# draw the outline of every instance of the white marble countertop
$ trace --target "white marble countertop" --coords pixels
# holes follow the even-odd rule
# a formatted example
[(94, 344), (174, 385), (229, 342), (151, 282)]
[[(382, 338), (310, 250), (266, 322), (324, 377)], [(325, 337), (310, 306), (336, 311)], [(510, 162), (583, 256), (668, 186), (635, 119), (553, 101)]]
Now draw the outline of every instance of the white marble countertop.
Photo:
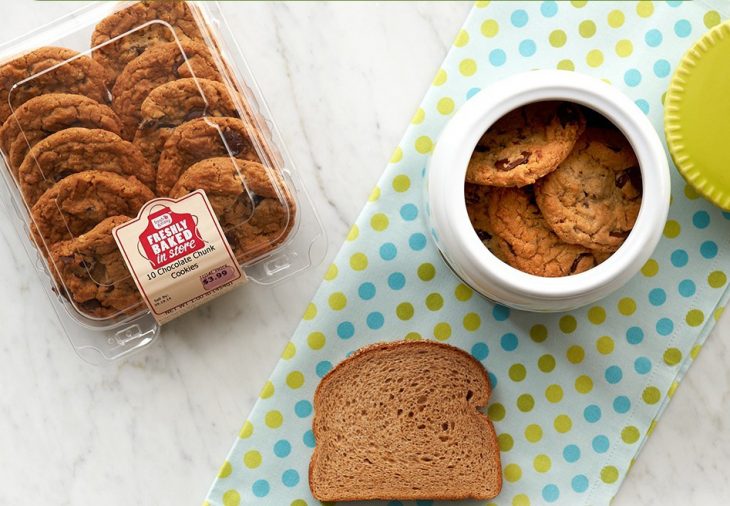
[[(321, 277), (327, 261), (290, 282), (273, 288), (246, 287), (166, 326), (163, 337), (144, 353), (104, 368), (90, 366), (78, 359), (59, 327), (28, 260), (6, 219), (0, 219), (0, 261), (5, 265), (0, 304), (0, 505), (172, 505), (199, 504)], [(226, 2), (223, 7), (266, 96), (285, 141), (302, 172), (329, 235), (328, 259), (334, 255), (403, 132), (471, 5), (467, 3), (303, 3), (287, 4)], [(719, 504), (730, 500), (730, 486), (726, 469), (730, 464), (730, 434), (726, 415), (730, 407), (730, 350), (724, 340), (730, 329), (730, 316), (725, 316), (705, 347), (638, 460), (614, 504), (672, 505)], [(73, 9), (77, 4), (16, 0), (4, 3), (1, 43)]]

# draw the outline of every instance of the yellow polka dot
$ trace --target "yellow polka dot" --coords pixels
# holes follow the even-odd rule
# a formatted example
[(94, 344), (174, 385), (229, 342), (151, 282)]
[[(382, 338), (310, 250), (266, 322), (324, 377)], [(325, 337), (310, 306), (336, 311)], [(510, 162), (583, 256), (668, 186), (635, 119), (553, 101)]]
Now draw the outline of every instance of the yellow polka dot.
[(423, 263), (418, 267), (417, 272), (419, 278), (423, 281), (428, 281), (432, 280), (435, 276), (436, 272), (435, 267), (430, 263)]
[(444, 322), (439, 322), (434, 327), (434, 337), (440, 341), (444, 341), (448, 339), (451, 335), (451, 327), (448, 323)]
[(600, 306), (593, 306), (588, 311), (588, 318), (590, 322), (597, 325), (603, 323), (606, 318), (606, 312), (604, 308)]
[(277, 410), (272, 410), (267, 412), (265, 416), (265, 424), (270, 428), (275, 429), (281, 426), (283, 422), (283, 417), (281, 413)]
[(567, 59), (562, 59), (564, 60), (559, 61), (556, 67), (560, 70), (573, 71), (575, 70), (575, 66), (573, 62), (571, 60)]
[(691, 309), (686, 315), (685, 319), (688, 325), (694, 327), (698, 326), (703, 323), (704, 319), (704, 315), (702, 311), (697, 309)]
[(410, 179), (407, 175), (401, 174), (394, 177), (392, 185), (395, 191), (401, 193), (407, 191), (410, 187), (411, 184)]
[(690, 352), (690, 356), (693, 360), (696, 359), (700, 352), (702, 348), (702, 345), (694, 345)]
[(307, 342), (309, 347), (314, 350), (318, 350), (324, 347), (326, 341), (326, 337), (322, 332), (316, 331), (309, 334), (307, 338)]
[(324, 279), (328, 281), (334, 280), (337, 276), (338, 274), (338, 270), (337, 266), (333, 263), (334, 264), (330, 264), (330, 265), (325, 273)]
[(425, 113), (424, 109), (420, 108), (419, 108), (414, 115), (411, 121), (412, 124), (417, 124), (415, 125), (422, 123), (425, 118)]
[(369, 196), (368, 199), (369, 202), (374, 202), (378, 200), (380, 198), (381, 194), (381, 190), (377, 185), (372, 191)]
[(535, 402), (533, 397), (529, 394), (523, 394), (518, 397), (516, 404), (519, 410), (523, 412), (528, 412), (532, 410), (534, 406)]
[(354, 241), (359, 235), (359, 228), (356, 224), (354, 225), (353, 225), (348, 233), (347, 237), (347, 241)]
[(313, 303), (310, 302), (307, 307), (304, 313), (303, 318), (305, 320), (311, 320), (315, 318), (317, 314), (317, 306)]
[(647, 277), (652, 277), (657, 274), (659, 270), (659, 266), (655, 259), (649, 259), (644, 265), (641, 269), (642, 274)]
[(480, 328), (481, 322), (480, 316), (477, 313), (471, 312), (466, 314), (463, 320), (463, 325), (466, 330), (471, 331), (475, 331)]
[(538, 367), (542, 372), (547, 373), (551, 372), (555, 368), (556, 364), (555, 358), (550, 354), (546, 354), (541, 356), (538, 360)]
[(562, 30), (558, 29), (552, 31), (549, 36), (549, 41), (551, 46), (558, 48), (563, 47), (567, 41), (567, 34)]
[(403, 154), (403, 150), (399, 147), (397, 147), (393, 153), (390, 159), (390, 163), (394, 164), (397, 163), (402, 160)]
[(581, 8), (585, 6), (587, 4), (587, 0), (571, 0), (571, 4), (575, 7), (577, 8)]
[(572, 427), (572, 420), (568, 415), (562, 414), (557, 416), (554, 420), (554, 427), (557, 432), (561, 433), (565, 433), (570, 431)]
[(336, 292), (331, 294), (328, 299), (328, 303), (331, 309), (336, 310), (342, 310), (346, 306), (347, 300), (345, 295), (341, 292)]
[(680, 363), (682, 359), (682, 352), (678, 348), (673, 347), (666, 349), (663, 355), (663, 359), (666, 364), (670, 366), (676, 365)]
[(568, 348), (566, 352), (566, 356), (569, 361), (574, 364), (578, 364), (582, 362), (584, 358), (585, 354), (584, 350), (581, 346), (577, 345), (573, 345)]
[(275, 392), (275, 388), (272, 382), (271, 381), (267, 381), (263, 387), (260, 393), (259, 397), (263, 399), (265, 399), (269, 398), (273, 396)]
[(628, 444), (632, 444), (639, 440), (640, 434), (638, 429), (634, 426), (625, 426), (621, 433), (621, 437), (624, 442)]
[(454, 294), (457, 300), (462, 301), (467, 301), (471, 298), (473, 294), (473, 290), (465, 284), (461, 283), (455, 288)]
[(598, 352), (604, 355), (608, 355), (614, 351), (615, 344), (613, 339), (609, 336), (602, 336), (597, 339), (596, 343), (596, 347)]
[(389, 219), (385, 214), (381, 213), (376, 213), (371, 217), (370, 224), (373, 229), (377, 231), (383, 231), (388, 227), (389, 223)]
[(563, 390), (560, 386), (556, 384), (552, 384), (547, 387), (545, 392), (545, 396), (548, 401), (552, 403), (556, 403), (561, 401), (563, 397)]
[(645, 388), (642, 394), (642, 399), (648, 404), (655, 404), (661, 399), (661, 393), (656, 387), (650, 386)]
[(548, 332), (546, 327), (542, 324), (536, 324), (531, 327), (530, 332), (530, 336), (533, 341), (538, 342), (542, 342), (546, 340), (548, 336)]
[(680, 225), (677, 221), (673, 220), (668, 220), (665, 225), (663, 233), (665, 237), (673, 239), (680, 235), (681, 229)]
[(596, 24), (591, 20), (584, 20), (579, 25), (579, 32), (581, 36), (585, 38), (589, 38), (596, 34)]
[(415, 142), (415, 147), (418, 152), (422, 154), (426, 154), (430, 152), (433, 148), (433, 143), (429, 136), (422, 136), (417, 138)]
[(396, 314), (399, 319), (404, 320), (408, 320), (412, 318), (414, 314), (414, 308), (412, 304), (407, 302), (404, 302), (399, 304), (396, 308)]
[(250, 437), (253, 433), (254, 429), (253, 425), (250, 421), (246, 421), (243, 425), (239, 432), (239, 437), (242, 439), (246, 439)]
[(652, 420), (648, 429), (646, 433), (647, 437), (652, 435), (653, 432), (656, 426), (656, 420)]
[(711, 28), (715, 26), (720, 23), (721, 17), (719, 13), (715, 10), (711, 10), (706, 13), (703, 18), (704, 23), (707, 28)]
[(484, 8), (488, 6), (490, 2), (490, 0), (477, 0), (479, 1), (475, 2), (475, 6), (478, 8)]
[(714, 271), (709, 274), (707, 279), (709, 285), (713, 288), (718, 288), (723, 286), (726, 284), (727, 280), (726, 274), (722, 271)]
[(286, 360), (289, 360), (295, 356), (296, 352), (296, 347), (293, 343), (289, 342), (285, 347), (282, 353), (282, 358)]
[(499, 30), (499, 26), (496, 20), (492, 19), (486, 19), (481, 25), (481, 33), (486, 37), (492, 38), (497, 34)]
[(518, 494), (513, 497), (512, 502), (512, 506), (531, 506), (531, 504), (530, 500), (528, 496), (524, 494)]
[(631, 55), (633, 51), (633, 45), (631, 41), (627, 39), (622, 39), (617, 42), (615, 48), (616, 54), (621, 57), (627, 57)]
[(422, 336), (417, 332), (409, 332), (404, 338), (404, 340), (410, 341), (414, 341), (421, 340)]
[(637, 5), (636, 10), (637, 14), (641, 17), (650, 17), (654, 11), (654, 7), (652, 1), (648, 0), (640, 0)]
[(296, 499), (289, 505), (292, 506), (308, 506), (306, 502), (302, 499)]
[(577, 327), (577, 321), (573, 316), (569, 315), (564, 315), (566, 316), (561, 317), (559, 321), (559, 326), (562, 332), (569, 334), (575, 331)]
[(625, 316), (629, 316), (633, 314), (636, 310), (637, 306), (635, 300), (629, 297), (625, 297), (620, 299), (617, 306), (619, 313)]
[(724, 307), (717, 307), (713, 313), (713, 317), (715, 321), (719, 320), (722, 315), (724, 311)]
[(503, 405), (499, 403), (491, 403), (488, 408), (487, 413), (490, 420), (495, 421), (501, 421), (506, 416), (506, 411)]
[(464, 76), (472, 76), (477, 70), (477, 65), (476, 61), (470, 58), (462, 60), (459, 64), (459, 72)]
[(497, 437), (499, 447), (502, 452), (506, 452), (512, 449), (514, 444), (514, 441), (511, 435), (507, 433), (502, 433)]
[(592, 49), (594, 50), (589, 51), (586, 57), (586, 62), (589, 66), (594, 68), (599, 66), (603, 63), (604, 59), (603, 54), (600, 50), (596, 49)]
[(585, 375), (581, 375), (576, 379), (575, 383), (575, 387), (576, 391), (582, 394), (586, 394), (590, 392), (593, 388), (593, 380), (589, 376)]
[(698, 199), (699, 195), (694, 187), (688, 184), (686, 184), (684, 188), (684, 193), (685, 195), (688, 199), (693, 200)]
[(519, 363), (517, 364), (513, 364), (509, 369), (508, 374), (511, 379), (516, 382), (522, 382), (525, 378), (527, 373), (526, 369), (524, 365)]
[(456, 38), (454, 44), (457, 47), (464, 47), (469, 41), (469, 36), (468, 32), (462, 29), (458, 33)]
[(667, 395), (669, 398), (673, 397), (674, 394), (679, 385), (679, 382), (677, 381), (673, 381), (667, 393)]
[(262, 461), (262, 457), (260, 453), (256, 450), (252, 450), (245, 453), (244, 458), (244, 464), (247, 468), (254, 469), (260, 466)]
[(303, 374), (299, 371), (293, 371), (287, 375), (286, 382), (289, 387), (293, 389), (297, 389), (303, 386), (305, 379)]
[(533, 463), (534, 468), (537, 472), (544, 473), (550, 470), (551, 466), (551, 461), (550, 457), (544, 454), (539, 454), (534, 458)]
[(350, 258), (350, 265), (353, 270), (357, 271), (361, 271), (366, 269), (368, 265), (368, 259), (366, 255), (360, 252), (353, 254)]
[(240, 496), (239, 492), (233, 489), (230, 489), (225, 492), (222, 497), (223, 502), (223, 506), (240, 506)]
[(542, 428), (537, 424), (529, 424), (525, 429), (524, 433), (526, 440), (532, 443), (536, 443), (542, 439), (543, 433)]
[(625, 17), (622, 11), (618, 10), (612, 10), (608, 15), (608, 23), (610, 27), (614, 28), (618, 28), (622, 26), (625, 20)]
[(218, 478), (225, 478), (229, 476), (232, 472), (232, 466), (230, 462), (226, 460), (219, 470), (218, 474)]
[(452, 98), (448, 97), (444, 97), (438, 101), (437, 106), (437, 111), (443, 115), (447, 115), (452, 113), (454, 109), (455, 104)]
[(522, 471), (519, 465), (512, 463), (505, 466), (504, 471), (504, 476), (507, 481), (512, 482), (518, 481), (522, 475)]
[(426, 297), (425, 304), (427, 308), (432, 311), (437, 311), (441, 309), (444, 303), (443, 298), (439, 293), (431, 293)]
[[(440, 86), (444, 84), (448, 79), (448, 75), (446, 71), (442, 69), (439, 69), (434, 79), (432, 84), (435, 86)], [(421, 120), (422, 122), (424, 111), (420, 107), (418, 112), (422, 114)], [(420, 123), (420, 121), (417, 122)]]
[(618, 471), (616, 467), (612, 466), (605, 466), (601, 471), (600, 475), (602, 481), (608, 484), (614, 483), (618, 478)]

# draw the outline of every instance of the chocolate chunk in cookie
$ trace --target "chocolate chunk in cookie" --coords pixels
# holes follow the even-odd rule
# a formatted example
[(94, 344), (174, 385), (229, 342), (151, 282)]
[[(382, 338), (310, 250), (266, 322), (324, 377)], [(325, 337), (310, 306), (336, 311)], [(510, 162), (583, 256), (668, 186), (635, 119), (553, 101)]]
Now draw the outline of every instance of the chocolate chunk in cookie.
[(42, 47), (16, 58), (0, 66), (0, 123), (5, 122), (14, 110), (32, 98), (49, 93), (67, 93), (84, 95), (100, 103), (109, 103), (111, 98), (109, 88), (109, 74), (103, 66), (90, 58), (70, 49), (58, 47)]
[(134, 143), (153, 166), (158, 166), (159, 157), (167, 139), (176, 127), (195, 118), (206, 117), (238, 117), (238, 112), (231, 96), (224, 84), (213, 80), (188, 78), (175, 80), (160, 86), (151, 91), (141, 106), (141, 122), (134, 139)]
[(597, 129), (589, 128), (577, 143), (571, 155), (553, 172), (537, 183), (536, 188), (537, 202), (549, 226), (565, 241), (609, 254), (618, 249), (633, 228), (641, 205), (642, 189), (640, 172), (637, 158), (625, 137), (617, 129)]
[(170, 192), (170, 197), (179, 198), (197, 189), (204, 190), (216, 214), (228, 241), (240, 263), (245, 263), (272, 251), (287, 238), (295, 222), (295, 204), (282, 179), (279, 175), (256, 162), (220, 157), (201, 161), (188, 168), (180, 178)]
[(241, 119), (224, 117), (220, 118), (212, 117), (192, 120), (176, 128), (167, 140), (159, 161), (157, 175), (157, 191), (159, 195), (167, 195), (183, 173), (192, 165), (198, 162), (209, 158), (230, 156), (237, 159), (261, 162), (245, 124)]
[(51, 269), (61, 294), (67, 297), (81, 314), (94, 318), (109, 318), (119, 315), (132, 314), (142, 308), (142, 299), (121, 255), (112, 233), (113, 228), (130, 220), (125, 216), (114, 216), (104, 220), (87, 232), (73, 239), (55, 244), (50, 250)]
[(56, 132), (73, 127), (94, 128), (106, 130), (119, 135), (121, 127), (120, 120), (110, 108), (82, 95), (54, 93), (40, 96), (30, 99), (18, 108), (3, 125), (0, 129), (0, 146), (5, 153), (10, 169), (17, 180), (18, 170), (24, 160), (26, 155), (35, 144)]
[(150, 48), (163, 43), (174, 42), (176, 37), (181, 40), (193, 40), (202, 41), (202, 36), (190, 8), (184, 1), (170, 0), (158, 0), (137, 2), (108, 16), (98, 23), (91, 37), (91, 45), (93, 49), (93, 58), (111, 72), (115, 80), (127, 64)]
[(479, 239), (485, 242), (490, 240), (493, 236), (488, 215), (489, 195), (492, 187), (467, 183), (465, 185), (465, 200), (467, 212), (473, 228)]
[(528, 104), (508, 113), (490, 127), (478, 142), (467, 169), (466, 181), (475, 184), (498, 186), (524, 186), (532, 183), (554, 170), (568, 155), (585, 128), (585, 120), (579, 106), (570, 103), (552, 101)]
[(32, 206), (39, 199), (41, 195), (59, 181), (72, 174), (92, 170), (111, 172), (124, 176), (134, 176), (147, 186), (154, 189), (155, 171), (133, 144), (120, 138), (117, 134), (105, 130), (81, 128), (70, 128), (55, 133), (39, 142), (30, 150), (18, 172), (18, 180), (20, 188), (27, 205)]

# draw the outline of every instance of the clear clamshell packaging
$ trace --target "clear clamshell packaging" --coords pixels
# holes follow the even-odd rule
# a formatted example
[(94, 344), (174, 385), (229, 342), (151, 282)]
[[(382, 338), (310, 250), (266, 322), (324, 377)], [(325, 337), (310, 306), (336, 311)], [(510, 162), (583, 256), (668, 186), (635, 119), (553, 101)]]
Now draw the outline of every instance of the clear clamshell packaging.
[[(216, 2), (157, 1), (153, 2), (95, 2), (0, 47), (0, 138), (6, 186), (1, 197), (68, 337), (80, 356), (93, 364), (119, 358), (150, 344), (160, 334), (160, 318), (153, 305), (165, 302), (183, 279), (203, 294), (178, 306), (196, 307), (208, 293), (229, 285), (233, 271), (254, 284), (276, 283), (322, 260), (326, 242), (316, 212), (286, 152), (250, 70)], [(219, 238), (218, 252), (233, 263), (207, 271), (192, 261), (217, 248), (204, 234), (212, 232)], [(121, 231), (139, 216), (148, 226), (134, 243), (122, 244)], [(210, 224), (202, 234), (203, 218), (198, 214), (170, 210), (197, 195), (198, 208), (210, 213)], [(129, 260), (138, 254), (150, 271), (141, 275)]]

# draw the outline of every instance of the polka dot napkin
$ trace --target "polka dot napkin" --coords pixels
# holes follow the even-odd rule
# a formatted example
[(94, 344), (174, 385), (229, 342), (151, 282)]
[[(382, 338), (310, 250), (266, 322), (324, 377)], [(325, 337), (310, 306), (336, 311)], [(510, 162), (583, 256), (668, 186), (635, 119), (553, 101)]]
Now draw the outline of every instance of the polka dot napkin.
[(379, 340), (434, 339), (465, 348), (488, 368), (495, 391), (487, 412), (496, 425), (502, 454), (504, 485), (501, 495), (489, 504), (521, 506), (543, 504), (608, 504), (717, 318), (727, 297), (727, 267), (730, 263), (730, 216), (704, 202), (673, 169), (672, 206), (661, 244), (633, 281), (620, 291), (594, 305), (563, 314), (531, 314), (492, 304), (461, 283), (443, 262), (429, 236), (423, 217), (423, 180), (427, 158), (450, 115), (485, 86), (509, 74), (534, 68), (562, 68), (605, 78), (628, 95), (662, 132), (662, 97), (675, 65), (692, 42), (722, 17), (701, 2), (659, 1), (623, 2), (477, 2), (380, 180), (315, 296), (218, 475), (206, 501), (211, 505), (317, 505), (308, 488), (308, 462), (315, 443), (311, 430), (313, 393), (321, 377), (352, 350)]

